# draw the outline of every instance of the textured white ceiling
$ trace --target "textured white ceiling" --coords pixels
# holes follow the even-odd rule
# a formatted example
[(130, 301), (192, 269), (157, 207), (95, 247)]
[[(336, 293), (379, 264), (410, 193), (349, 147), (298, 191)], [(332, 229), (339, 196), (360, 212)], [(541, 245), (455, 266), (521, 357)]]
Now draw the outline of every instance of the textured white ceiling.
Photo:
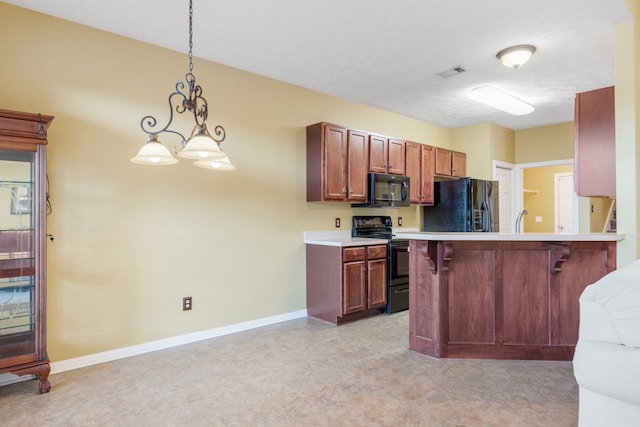
[[(194, 0), (194, 55), (237, 68), (449, 128), (484, 122), (492, 122), (515, 130), (572, 121), (574, 93), (611, 85), (614, 81), (614, 26), (631, 18), (623, 0), (330, 0), (316, 1), (290, 0)], [(187, 35), (188, 0), (5, 0), (5, 2), (182, 52), (188, 51)], [(476, 103), (465, 96), (469, 89), (488, 83), (512, 93), (536, 107), (535, 113), (524, 116), (513, 116)], [(534, 44), (538, 50), (529, 62), (517, 70), (505, 68), (494, 56), (500, 49), (516, 44)], [(468, 72), (446, 79), (436, 73), (461, 65)]]

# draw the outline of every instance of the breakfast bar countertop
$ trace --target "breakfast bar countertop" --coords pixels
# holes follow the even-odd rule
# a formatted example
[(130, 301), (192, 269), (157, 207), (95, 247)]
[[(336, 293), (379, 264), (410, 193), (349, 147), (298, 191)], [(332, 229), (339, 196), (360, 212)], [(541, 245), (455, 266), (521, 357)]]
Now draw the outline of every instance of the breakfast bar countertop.
[(540, 242), (545, 241), (620, 241), (624, 239), (624, 234), (609, 233), (516, 233), (476, 232), (397, 232), (396, 237), (401, 239), (416, 240), (449, 241), (536, 241)]

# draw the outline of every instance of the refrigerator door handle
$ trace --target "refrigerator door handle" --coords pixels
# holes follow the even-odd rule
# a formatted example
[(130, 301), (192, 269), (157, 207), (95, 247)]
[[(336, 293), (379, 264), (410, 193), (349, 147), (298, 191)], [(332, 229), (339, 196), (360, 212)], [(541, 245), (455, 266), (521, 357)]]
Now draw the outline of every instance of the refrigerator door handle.
[(490, 216), (490, 212), (487, 205), (485, 201), (483, 201), (481, 205), (482, 217), (482, 223), (481, 227), (483, 232), (487, 232), (490, 231), (490, 223), (491, 225)]

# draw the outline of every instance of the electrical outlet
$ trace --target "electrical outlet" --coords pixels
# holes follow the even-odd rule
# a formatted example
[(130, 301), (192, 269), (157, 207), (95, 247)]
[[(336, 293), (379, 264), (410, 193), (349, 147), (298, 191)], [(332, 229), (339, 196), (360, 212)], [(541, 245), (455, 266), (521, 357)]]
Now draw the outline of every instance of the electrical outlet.
[(341, 226), (341, 219), (339, 218), (335, 218), (335, 226), (336, 228), (340, 228)]
[(403, 223), (402, 218), (403, 217), (398, 217), (397, 222), (398, 222), (398, 226), (402, 226)]
[(183, 300), (183, 311), (187, 311), (192, 309), (192, 297), (184, 297)]
[(535, 222), (537, 223), (541, 223), (542, 221), (542, 216), (535, 216)]

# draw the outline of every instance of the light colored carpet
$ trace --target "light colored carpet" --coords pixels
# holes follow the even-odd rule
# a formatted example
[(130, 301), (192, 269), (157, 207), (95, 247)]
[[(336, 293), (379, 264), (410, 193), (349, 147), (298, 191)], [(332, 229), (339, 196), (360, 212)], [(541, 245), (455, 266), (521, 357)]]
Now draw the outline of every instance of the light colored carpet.
[(0, 423), (3, 427), (16, 426), (571, 426), (577, 425), (578, 391), (570, 362), (543, 362), (436, 360), (408, 350), (408, 311), (391, 315), (382, 315), (337, 327), (311, 319), (301, 319), (51, 376), (51, 393), (36, 395), (36, 381), (28, 381), (0, 387)]

